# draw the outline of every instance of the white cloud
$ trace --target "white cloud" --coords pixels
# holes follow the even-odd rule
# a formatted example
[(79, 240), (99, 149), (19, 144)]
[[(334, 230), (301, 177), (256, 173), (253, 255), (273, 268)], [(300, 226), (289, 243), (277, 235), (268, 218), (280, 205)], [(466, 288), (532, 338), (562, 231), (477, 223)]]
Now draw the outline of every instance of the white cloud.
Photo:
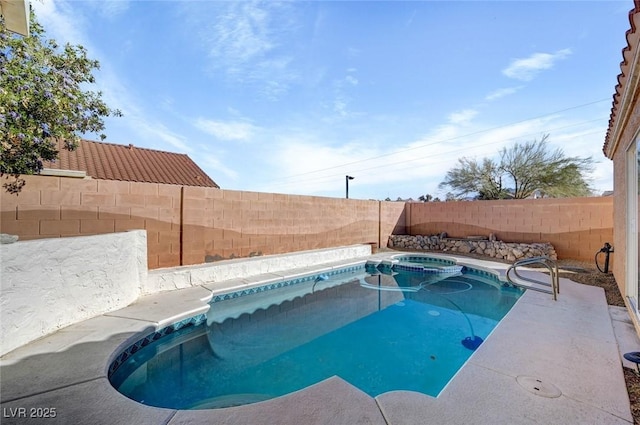
[[(238, 172), (226, 166), (220, 158), (224, 154), (218, 150), (215, 155), (210, 153), (205, 153), (198, 156), (197, 160), (199, 165), (208, 170), (212, 170), (217, 173), (207, 173), (213, 176), (215, 176), (221, 173), (230, 179), (235, 180), (237, 179), (239, 175)], [(214, 177), (214, 181), (224, 188), (225, 187), (219, 180)]]
[(198, 40), (210, 58), (209, 67), (215, 73), (223, 73), (231, 83), (251, 84), (256, 86), (258, 91), (268, 100), (277, 100), (289, 91), (292, 83), (298, 80), (299, 74), (292, 65), (292, 57), (282, 54), (284, 44), (296, 38), (294, 32), (296, 27), (289, 15), (290, 6), (285, 3), (267, 2), (241, 2), (202, 2), (198, 8), (191, 1), (186, 9), (190, 21), (188, 27), (198, 35)]
[(336, 114), (341, 117), (346, 117), (349, 115), (348, 106), (348, 102), (345, 98), (341, 97), (337, 97), (339, 98), (334, 99), (333, 105), (333, 109)]
[[(176, 132), (165, 124), (167, 117), (150, 114), (147, 110), (136, 98), (136, 92), (125, 81), (121, 80), (108, 64), (101, 61), (102, 66), (98, 80), (98, 89), (103, 92), (103, 98), (109, 106), (121, 110), (124, 118), (114, 118), (120, 125), (124, 125), (127, 129), (127, 133), (138, 135), (134, 139), (144, 143), (150, 147), (158, 149), (167, 149), (159, 145), (159, 141), (170, 145), (182, 153), (192, 153), (186, 137)], [(165, 97), (160, 104), (161, 109), (166, 110), (172, 108)], [(114, 143), (121, 143), (124, 141), (113, 140)], [(168, 110), (167, 114), (172, 114)]]
[(591, 178), (591, 185), (599, 192), (613, 189), (613, 162), (603, 157), (601, 149), (606, 130), (602, 125), (591, 123), (584, 125), (575, 127), (556, 134), (551, 134), (550, 140), (553, 145), (562, 149), (566, 156), (592, 157), (595, 161)]
[(359, 80), (352, 74), (356, 72), (356, 68), (350, 68), (346, 70), (348, 74), (344, 78), (333, 80), (334, 98), (332, 102), (333, 112), (340, 118), (346, 118), (357, 114), (349, 110), (349, 105), (352, 100), (352, 96), (348, 94), (350, 88), (356, 87), (359, 83)]
[(182, 153), (193, 153), (192, 149), (189, 146), (186, 138), (180, 135), (173, 133), (167, 128), (163, 126), (158, 127), (156, 122), (154, 126), (146, 123), (145, 124), (142, 129), (146, 132), (145, 137), (154, 137), (165, 142), (178, 149)]
[(485, 100), (490, 101), (496, 100), (498, 99), (515, 93), (523, 87), (521, 86), (517, 87), (514, 87), (498, 89), (488, 94), (485, 98)]
[(289, 70), (292, 59), (288, 57), (278, 57), (271, 59), (266, 59), (255, 64), (252, 68), (248, 67), (243, 72), (241, 79), (245, 82), (249, 82), (258, 86), (258, 90), (266, 99), (274, 101), (279, 99), (288, 92), (291, 84), (297, 80), (297, 75)]
[(56, 39), (61, 45), (64, 43), (81, 44), (91, 51), (86, 38), (83, 33), (85, 19), (80, 15), (74, 12), (72, 6), (65, 2), (50, 0), (45, 0), (41, 2), (36, 1), (31, 3), (38, 20), (46, 30), (48, 37)]
[(345, 77), (345, 82), (351, 85), (356, 86), (357, 86), (359, 82), (358, 79), (350, 75), (349, 75)]
[(349, 47), (346, 49), (346, 53), (348, 57), (353, 58), (357, 58), (362, 54), (362, 50), (359, 48), (353, 47)]
[[(348, 165), (356, 159), (370, 156), (378, 152), (375, 148), (356, 142), (350, 142), (332, 145), (326, 140), (322, 140), (316, 135), (310, 134), (282, 134), (276, 138), (280, 141), (275, 143), (265, 159), (276, 174), (273, 178), (267, 180), (267, 184), (259, 190), (280, 193), (315, 194), (329, 193), (336, 190), (340, 191), (344, 190), (344, 175), (352, 175), (357, 166)], [(377, 163), (382, 164), (385, 159), (380, 159)]]
[(470, 109), (466, 109), (450, 114), (448, 118), (448, 121), (453, 124), (468, 124), (478, 113), (478, 111)]
[(237, 3), (231, 3), (224, 13), (216, 19), (210, 39), (210, 55), (215, 58), (219, 58), (226, 62), (238, 65), (245, 63), (253, 59), (264, 55), (274, 48), (274, 42), (270, 39), (269, 24), (270, 17), (267, 11), (252, 2), (241, 2)]
[(256, 130), (256, 127), (249, 123), (237, 121), (226, 122), (199, 118), (193, 123), (197, 128), (221, 140), (229, 140), (245, 141), (251, 139)]
[[(599, 150), (602, 135), (593, 135), (595, 124), (572, 121), (560, 115), (554, 115), (490, 129), (492, 124), (484, 122), (466, 126), (457, 125), (458, 120), (472, 119), (475, 115), (473, 109), (452, 113), (444, 123), (418, 140), (394, 140), (393, 143), (332, 140), (309, 128), (304, 133), (271, 135), (277, 141), (265, 156), (266, 176), (264, 180), (269, 183), (260, 185), (257, 189), (272, 192), (339, 196), (344, 189), (344, 175), (352, 175), (356, 179), (349, 184), (354, 197), (361, 197), (364, 192), (383, 194), (386, 189), (392, 198), (399, 196), (417, 196), (427, 193), (443, 198), (447, 191), (438, 187), (448, 170), (455, 166), (458, 158), (463, 157), (475, 158), (496, 157), (501, 149), (517, 143), (542, 138), (544, 130), (551, 132), (551, 141), (555, 147), (571, 144), (572, 148), (565, 154), (572, 155), (576, 152), (584, 156)], [(608, 187), (607, 178), (610, 174), (610, 164), (597, 164), (593, 177), (597, 187)], [(577, 128), (566, 129), (573, 124), (579, 124)], [(360, 140), (367, 140), (367, 135), (362, 135)]]
[(92, 7), (94, 7), (101, 16), (111, 19), (116, 17), (124, 13), (129, 9), (130, 1), (128, 0), (110, 0), (106, 1), (95, 1), (87, 3)]
[(558, 60), (564, 59), (572, 53), (570, 49), (563, 49), (552, 54), (548, 53), (535, 53), (526, 58), (518, 59), (513, 60), (509, 66), (501, 72), (508, 77), (523, 81), (531, 81), (540, 71), (544, 70), (551, 69)]

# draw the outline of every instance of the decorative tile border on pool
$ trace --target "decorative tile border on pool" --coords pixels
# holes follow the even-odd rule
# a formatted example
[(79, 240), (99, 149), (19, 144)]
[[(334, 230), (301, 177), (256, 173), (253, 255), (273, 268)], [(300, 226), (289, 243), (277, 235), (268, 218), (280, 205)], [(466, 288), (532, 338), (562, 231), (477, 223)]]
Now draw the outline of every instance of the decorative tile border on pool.
[(423, 263), (427, 262), (432, 263), (439, 263), (445, 265), (456, 265), (456, 261), (440, 258), (435, 257), (431, 257), (424, 255), (425, 256), (407, 255), (398, 255), (393, 257), (393, 260), (412, 262)]
[[(475, 268), (473, 266), (465, 265), (464, 268), (464, 274), (485, 278), (491, 280), (498, 286), (508, 288), (515, 288), (523, 291), (523, 288), (516, 286), (505, 280), (502, 280), (497, 273)], [(421, 263), (441, 263), (446, 266), (453, 265), (457, 265), (457, 261), (436, 257), (432, 257), (428, 255), (406, 255), (400, 254), (392, 257), (393, 260), (402, 261)], [(418, 266), (413, 269), (405, 264), (393, 266), (401, 270), (416, 271), (422, 271), (422, 267)]]
[(397, 263), (392, 266), (392, 271), (406, 271), (422, 273), (435, 273), (454, 274), (462, 272), (465, 267), (466, 266), (448, 265), (433, 267), (403, 263)]
[[(194, 326), (198, 326), (206, 322), (208, 316), (204, 313), (174, 323), (141, 338), (121, 352), (109, 366), (107, 377), (110, 379), (114, 372), (134, 354), (151, 343), (155, 342), (184, 328)], [(358, 265), (329, 270), (325, 272), (305, 276), (271, 284), (268, 284), (215, 296), (209, 303), (209, 304), (271, 290), (315, 280), (319, 276), (334, 276), (339, 274), (362, 270), (364, 270), (364, 263)]]
[(116, 357), (114, 361), (110, 364), (107, 377), (110, 378), (117, 369), (128, 359), (139, 350), (153, 342), (157, 341), (162, 338), (187, 327), (197, 326), (206, 323), (206, 314), (203, 313), (180, 321), (167, 326), (148, 335), (138, 340), (127, 348)]
[(363, 264), (337, 269), (330, 270), (319, 274), (314, 274), (275, 283), (254, 287), (214, 296), (209, 303), (210, 304), (257, 293), (294, 285), (315, 280), (321, 275), (329, 277), (344, 273), (355, 271), (364, 270), (365, 266), (363, 262)]
[(485, 278), (495, 282), (498, 285), (502, 287), (520, 289), (518, 290), (524, 291), (524, 289), (520, 287), (516, 286), (505, 280), (501, 279), (497, 273), (475, 268), (469, 266), (465, 266), (465, 274), (473, 276)]

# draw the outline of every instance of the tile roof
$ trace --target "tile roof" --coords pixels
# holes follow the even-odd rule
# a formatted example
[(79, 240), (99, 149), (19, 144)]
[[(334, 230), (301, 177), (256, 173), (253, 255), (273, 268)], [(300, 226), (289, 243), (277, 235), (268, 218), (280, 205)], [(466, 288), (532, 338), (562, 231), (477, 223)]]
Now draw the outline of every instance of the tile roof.
[(58, 160), (54, 162), (44, 161), (42, 166), (46, 169), (84, 171), (88, 176), (98, 179), (171, 184), (189, 186), (220, 187), (185, 154), (181, 154), (137, 147), (85, 140), (81, 140), (74, 152), (64, 149), (62, 141), (57, 142), (59, 151)]
[(633, 102), (637, 95), (638, 84), (640, 71), (640, 55), (638, 51), (640, 48), (640, 32), (637, 31), (640, 26), (640, 0), (634, 0), (634, 7), (629, 13), (630, 29), (625, 34), (627, 42), (627, 46), (622, 50), (622, 55), (623, 59), (620, 65), (621, 71), (617, 78), (618, 84), (616, 85), (608, 128), (603, 149), (605, 156), (612, 159), (617, 147), (621, 135), (621, 131), (626, 125)]

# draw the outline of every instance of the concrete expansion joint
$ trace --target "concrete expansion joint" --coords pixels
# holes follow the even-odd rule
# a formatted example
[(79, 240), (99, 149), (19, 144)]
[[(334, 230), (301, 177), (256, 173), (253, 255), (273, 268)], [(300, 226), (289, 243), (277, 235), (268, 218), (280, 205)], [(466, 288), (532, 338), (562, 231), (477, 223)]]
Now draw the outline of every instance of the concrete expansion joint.
[(106, 376), (98, 376), (96, 377), (82, 380), (74, 382), (64, 385), (40, 391), (27, 394), (13, 398), (3, 399), (1, 403), (7, 403), (16, 401), (26, 399), (43, 394), (49, 393), (72, 387), (83, 384), (104, 379), (107, 380)]
[(384, 410), (380, 404), (378, 398), (379, 397), (374, 397), (374, 400), (379, 411), (386, 425), (391, 425), (391, 423), (390, 421), (385, 414)]
[(176, 415), (178, 411), (176, 410), (172, 410), (167, 418), (163, 421), (162, 425), (169, 425), (172, 421)]
[(102, 316), (120, 318), (138, 321), (146, 323), (150, 324), (148, 325), (153, 325), (157, 326), (160, 324), (157, 322), (148, 320), (134, 317), (132, 317), (125, 315), (120, 315), (111, 313), (107, 313)]

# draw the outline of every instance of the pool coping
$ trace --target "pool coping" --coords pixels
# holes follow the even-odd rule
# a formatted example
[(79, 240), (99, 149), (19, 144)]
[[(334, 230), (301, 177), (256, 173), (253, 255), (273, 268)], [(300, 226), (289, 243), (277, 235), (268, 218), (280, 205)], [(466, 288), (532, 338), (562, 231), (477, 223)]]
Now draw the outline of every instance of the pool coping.
[[(618, 345), (603, 290), (562, 279), (559, 300), (554, 302), (549, 295), (528, 290), (437, 398), (405, 391), (394, 391), (372, 398), (339, 377), (334, 377), (292, 394), (256, 404), (224, 409), (190, 411), (154, 408), (130, 400), (113, 389), (107, 379), (108, 367), (119, 351), (141, 337), (167, 325), (206, 311), (208, 301), (213, 295), (258, 284), (266, 279), (278, 280), (306, 274), (327, 268), (327, 264), (238, 279), (146, 296), (126, 308), (75, 324), (11, 352), (0, 359), (2, 423), (21, 423), (41, 421), (67, 423), (140, 423), (159, 424), (208, 423), (353, 424), (478, 423), (632, 423)], [(463, 264), (504, 274), (508, 264), (451, 255), (427, 254), (434, 257), (454, 258)], [(561, 395), (552, 399), (521, 385), (524, 376), (538, 379), (543, 389), (559, 389)], [(336, 268), (359, 263), (369, 258), (387, 258), (404, 252), (395, 251), (329, 264)], [(50, 415), (52, 407), (56, 418), (28, 417)], [(530, 269), (529, 276), (544, 276)]]

